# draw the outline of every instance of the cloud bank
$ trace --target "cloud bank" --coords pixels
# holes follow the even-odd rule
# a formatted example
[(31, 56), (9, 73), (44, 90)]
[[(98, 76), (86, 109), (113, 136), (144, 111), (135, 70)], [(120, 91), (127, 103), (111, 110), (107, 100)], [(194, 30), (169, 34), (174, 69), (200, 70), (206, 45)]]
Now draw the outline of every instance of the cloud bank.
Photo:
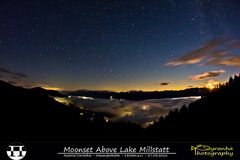
[(27, 74), (17, 72), (11, 71), (5, 68), (0, 68), (0, 79), (1, 79), (8, 82), (9, 83), (14, 84), (12, 85), (16, 85), (23, 82), (27, 77), (28, 79), (28, 75), (25, 75)]
[(93, 111), (98, 112), (105, 114), (108, 119), (112, 121), (128, 121), (139, 124), (145, 127), (157, 120), (162, 116), (166, 115), (171, 111), (181, 108), (183, 105), (187, 105), (192, 102), (200, 98), (201, 97), (188, 97), (172, 98), (158, 99), (154, 99), (139, 101), (132, 101), (122, 100), (120, 101), (115, 99), (113, 100), (95, 98), (91, 99), (83, 99), (76, 97), (72, 96), (71, 100), (74, 104), (80, 108), (82, 108)]
[(2, 75), (3, 77), (4, 73), (6, 75), (12, 76), (16, 78), (27, 78), (28, 76), (26, 74), (15, 72), (9, 70), (4, 68), (0, 68), (0, 72)]

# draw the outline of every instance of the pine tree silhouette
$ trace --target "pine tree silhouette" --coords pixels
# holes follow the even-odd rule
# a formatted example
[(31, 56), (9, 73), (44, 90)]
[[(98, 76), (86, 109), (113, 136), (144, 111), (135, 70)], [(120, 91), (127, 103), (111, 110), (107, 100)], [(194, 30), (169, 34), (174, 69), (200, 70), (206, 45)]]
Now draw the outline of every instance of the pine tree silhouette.
[(240, 100), (240, 76), (235, 74), (234, 78), (230, 77), (229, 81), (225, 84), (221, 84), (205, 96), (202, 96), (202, 98), (188, 105), (188, 107), (184, 106), (179, 110), (175, 110), (174, 112), (170, 112), (165, 118), (161, 118), (148, 128), (152, 134), (164, 135), (171, 136), (175, 136), (176, 132), (178, 136), (201, 137), (240, 137), (240, 132), (237, 126), (240, 121)]

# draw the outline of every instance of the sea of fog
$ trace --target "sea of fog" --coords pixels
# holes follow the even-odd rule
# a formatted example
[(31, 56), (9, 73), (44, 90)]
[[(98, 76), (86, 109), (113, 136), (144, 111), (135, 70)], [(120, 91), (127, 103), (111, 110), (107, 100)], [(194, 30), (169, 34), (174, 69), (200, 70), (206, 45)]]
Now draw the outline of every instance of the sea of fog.
[(74, 105), (78, 106), (79, 108), (86, 109), (92, 111), (104, 113), (105, 117), (106, 120), (117, 121), (128, 121), (139, 124), (145, 127), (157, 120), (162, 116), (163, 116), (167, 115), (169, 111), (181, 108), (183, 105), (187, 105), (192, 102), (200, 98), (199, 96), (197, 97), (186, 97), (172, 98), (158, 99), (154, 99), (138, 101), (133, 101), (113, 99), (103, 99), (87, 97), (81, 97), (71, 96), (70, 98)]

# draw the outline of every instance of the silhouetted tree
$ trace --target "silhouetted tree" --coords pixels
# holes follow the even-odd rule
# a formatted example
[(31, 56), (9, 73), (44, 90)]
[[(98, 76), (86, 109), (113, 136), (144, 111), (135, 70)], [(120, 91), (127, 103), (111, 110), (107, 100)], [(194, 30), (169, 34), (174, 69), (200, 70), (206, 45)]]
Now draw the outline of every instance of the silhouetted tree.
[(231, 76), (228, 83), (219, 85), (219, 86), (205, 96), (202, 96), (202, 98), (188, 105), (188, 107), (184, 106), (178, 111), (172, 111), (163, 119), (161, 118), (148, 128), (152, 134), (165, 135), (170, 135), (174, 136), (173, 132), (181, 136), (198, 137), (229, 137), (239, 137), (240, 132), (237, 126), (240, 121), (240, 105), (239, 101), (240, 97), (240, 75), (235, 75), (233, 79)]

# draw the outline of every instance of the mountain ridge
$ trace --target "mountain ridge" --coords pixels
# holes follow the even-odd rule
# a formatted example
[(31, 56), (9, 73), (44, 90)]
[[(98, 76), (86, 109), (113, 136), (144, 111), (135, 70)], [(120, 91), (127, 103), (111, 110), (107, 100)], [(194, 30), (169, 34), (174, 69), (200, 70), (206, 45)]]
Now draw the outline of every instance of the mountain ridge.
[(84, 90), (79, 90), (71, 92), (68, 92), (67, 95), (72, 96), (85, 96), (95, 98), (102, 98), (107, 99), (111, 98), (118, 99), (135, 100), (139, 101), (138, 100), (156, 99), (169, 98), (181, 97), (196, 96), (202, 96), (206, 95), (209, 91), (209, 89), (205, 88), (188, 88), (190, 89), (180, 90), (175, 90), (177, 91), (172, 90), (162, 91), (136, 91), (120, 92), (108, 91), (104, 91)]

